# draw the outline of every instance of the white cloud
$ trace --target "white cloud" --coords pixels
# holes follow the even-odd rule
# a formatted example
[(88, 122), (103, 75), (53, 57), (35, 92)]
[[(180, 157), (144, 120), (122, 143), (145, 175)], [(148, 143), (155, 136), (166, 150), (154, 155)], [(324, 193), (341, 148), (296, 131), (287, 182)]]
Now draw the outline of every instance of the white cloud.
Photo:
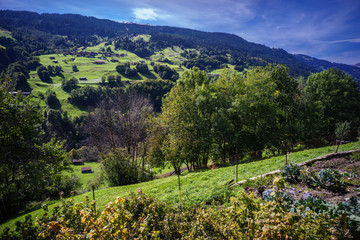
[(329, 44), (336, 43), (360, 43), (360, 38), (354, 38), (352, 39), (344, 39), (340, 40), (328, 41), (317, 41), (320, 43), (331, 43)]
[(133, 11), (134, 14), (136, 19), (139, 20), (155, 20), (160, 16), (152, 9), (137, 8), (133, 9)]

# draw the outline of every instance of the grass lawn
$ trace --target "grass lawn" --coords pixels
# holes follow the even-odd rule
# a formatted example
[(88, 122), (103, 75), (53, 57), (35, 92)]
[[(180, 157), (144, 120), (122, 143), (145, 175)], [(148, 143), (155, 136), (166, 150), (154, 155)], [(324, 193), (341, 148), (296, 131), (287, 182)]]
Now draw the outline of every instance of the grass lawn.
[[(72, 165), (73, 172), (68, 174), (73, 174), (79, 177), (82, 185), (82, 188), (85, 189), (88, 181), (95, 179), (101, 175), (100, 163), (94, 162), (84, 162), (84, 164), (82, 165)], [(81, 173), (81, 168), (83, 168), (84, 167), (91, 167), (92, 171), (92, 173), (84, 173), (86, 174)]]
[[(186, 172), (181, 177), (182, 200), (190, 203), (199, 203), (208, 197), (219, 188), (223, 187), (226, 183), (235, 178), (235, 166), (226, 167), (210, 170), (204, 170), (190, 173)], [(173, 176), (166, 178), (158, 179), (143, 183), (118, 187), (106, 188), (95, 191), (97, 206), (101, 209), (108, 203), (115, 200), (116, 196), (126, 196), (140, 188), (147, 194), (151, 195), (161, 200), (174, 204), (179, 203), (179, 195), (177, 181), (177, 176)], [(239, 180), (247, 179), (281, 168), (285, 160), (285, 156), (278, 156), (259, 161), (242, 164), (238, 167), (239, 176)], [(291, 162), (299, 163), (320, 156), (334, 152), (335, 148), (334, 146), (308, 150), (292, 153), (289, 158)], [(14, 227), (15, 222), (21, 220), (22, 222), (25, 218), (25, 214), (0, 225), (0, 231), (6, 227)], [(340, 146), (340, 151), (352, 150), (360, 148), (360, 141), (347, 144)], [(84, 200), (84, 198), (87, 194), (91, 200), (93, 195), (89, 192), (74, 197), (74, 200), (79, 202)], [(41, 208), (30, 213), (34, 217), (41, 216), (44, 212)], [(52, 209), (58, 201), (52, 201), (48, 208)], [(240, 187), (236, 187), (235, 190), (239, 190)]]

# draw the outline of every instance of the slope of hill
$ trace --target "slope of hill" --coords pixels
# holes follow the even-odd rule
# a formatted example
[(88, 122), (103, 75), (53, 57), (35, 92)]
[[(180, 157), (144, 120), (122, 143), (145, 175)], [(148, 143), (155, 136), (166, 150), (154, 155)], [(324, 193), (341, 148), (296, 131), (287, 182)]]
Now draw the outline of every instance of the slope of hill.
[(263, 64), (266, 62), (285, 64), (289, 66), (292, 75), (297, 76), (306, 76), (315, 71), (312, 67), (298, 60), (292, 55), (281, 49), (270, 48), (262, 45), (249, 42), (238, 36), (232, 34), (220, 33), (212, 33), (180, 28), (164, 26), (153, 26), (129, 23), (120, 23), (108, 20), (100, 19), (72, 14), (39, 14), (31, 12), (5, 11), (0, 11), (0, 27), (13, 31), (17, 29), (24, 28), (39, 31), (50, 34), (64, 36), (71, 36), (83, 39), (93, 36), (107, 37), (111, 38), (122, 37), (130, 35), (147, 34), (151, 35), (152, 39), (164, 47), (169, 47), (176, 45), (186, 48), (193, 48), (222, 49), (227, 51), (226, 54), (232, 54), (234, 61), (241, 59), (240, 61), (252, 59)]
[[(329, 68), (333, 68), (335, 67), (351, 75), (359, 82), (360, 78), (360, 68), (360, 64), (358, 64), (354, 66), (343, 64), (338, 63), (334, 63), (324, 60), (319, 59), (304, 55), (300, 54), (296, 54), (294, 55), (298, 60), (302, 61), (308, 65), (312, 66), (314, 68), (318, 71), (322, 71)], [(357, 67), (355, 66), (359, 66), (359, 67)]]
[[(229, 181), (235, 179), (235, 166), (218, 168), (183, 174), (181, 178), (181, 199), (188, 204), (198, 204), (202, 202), (211, 203), (215, 199), (219, 197), (225, 197), (225, 194), (230, 195), (230, 192), (239, 190), (239, 186), (232, 190), (227, 188)], [(95, 191), (97, 207), (103, 209), (105, 205), (114, 200), (118, 196), (124, 197), (140, 188), (146, 193), (163, 201), (176, 205), (179, 201), (178, 181), (176, 175), (171, 177), (158, 179), (151, 181), (130, 185), (100, 189)], [(284, 163), (284, 155), (258, 161), (246, 163), (239, 165), (238, 171), (240, 180), (248, 179), (281, 168)], [(310, 159), (331, 153), (335, 150), (333, 146), (326, 147), (301, 151), (292, 153), (290, 159), (294, 163), (300, 163)], [(45, 212), (40, 208), (31, 212), (22, 215), (7, 222), (0, 224), (0, 234), (6, 227), (15, 228), (15, 221), (24, 221), (26, 215), (30, 214), (34, 217), (39, 217)], [(341, 144), (340, 151), (354, 150), (359, 148), (359, 141), (342, 145)], [(75, 202), (83, 202), (86, 195), (92, 200), (92, 192), (87, 192), (80, 195), (74, 196)], [(53, 201), (46, 203), (52, 210), (59, 201)]]

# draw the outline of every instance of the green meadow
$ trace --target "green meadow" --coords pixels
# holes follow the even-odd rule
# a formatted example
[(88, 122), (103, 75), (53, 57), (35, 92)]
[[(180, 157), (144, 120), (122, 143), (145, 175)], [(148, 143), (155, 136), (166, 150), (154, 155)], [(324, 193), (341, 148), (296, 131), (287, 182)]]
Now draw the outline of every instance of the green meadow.
[[(140, 188), (147, 194), (154, 196), (160, 200), (172, 204), (176, 204), (180, 202), (185, 202), (188, 204), (197, 204), (210, 199), (226, 186), (228, 182), (235, 179), (235, 166), (229, 166), (220, 168), (202, 170), (194, 172), (186, 172), (181, 175), (181, 195), (179, 195), (177, 180), (177, 176), (173, 176), (165, 178), (157, 179), (147, 182), (124, 186), (100, 189), (95, 191), (96, 205), (100, 210), (108, 203), (115, 200), (117, 196), (126, 196)], [(285, 160), (285, 156), (278, 156), (258, 161), (240, 164), (238, 168), (239, 180), (247, 179), (272, 171), (279, 169), (284, 165)], [(290, 161), (297, 163), (303, 162), (307, 160), (334, 152), (335, 146), (326, 147), (301, 151), (292, 153), (289, 157)], [(44, 212), (41, 208), (29, 213), (19, 216), (0, 225), (1, 232), (6, 227), (14, 228), (16, 221), (23, 221), (26, 215), (30, 214), (34, 217), (41, 216)], [(339, 151), (344, 151), (358, 149), (360, 148), (360, 141), (342, 145)], [(88, 192), (73, 197), (75, 202), (82, 202), (87, 195), (92, 200), (92, 192)], [(61, 203), (58, 201), (47, 202), (51, 210), (56, 204)], [(235, 187), (233, 191), (238, 191), (242, 187)]]
[[(69, 94), (61, 89), (61, 83), (63, 79), (80, 78), (86, 78), (86, 80), (79, 80), (79, 85), (84, 86), (88, 85), (97, 86), (101, 80), (102, 77), (110, 74), (117, 75), (116, 67), (119, 63), (136, 62), (143, 61), (148, 64), (151, 74), (147, 75), (138, 74), (138, 77), (132, 78), (128, 78), (122, 75), (122, 81), (127, 81), (131, 83), (148, 79), (160, 79), (159, 75), (154, 72), (150, 63), (163, 64), (175, 69), (180, 75), (187, 69), (184, 67), (179, 67), (185, 59), (180, 54), (184, 51), (180, 48), (175, 46), (156, 53), (151, 57), (151, 60), (138, 57), (136, 54), (123, 50), (115, 50), (114, 46), (112, 45), (105, 46), (105, 42), (101, 44), (85, 48), (80, 50), (87, 52), (100, 52), (104, 49), (110, 47), (114, 54), (124, 54), (124, 57), (119, 56), (107, 57), (103, 60), (106, 64), (94, 64), (93, 62), (103, 55), (99, 53), (94, 58), (86, 57), (78, 57), (74, 55), (55, 54), (43, 55), (39, 56), (40, 63), (45, 66), (60, 66), (62, 69), (63, 78), (59, 76), (52, 77), (52, 83), (48, 83), (42, 82), (38, 76), (36, 71), (31, 71), (28, 81), (29, 84), (32, 89), (32, 93), (35, 97), (35, 101), (39, 101), (41, 107), (46, 107), (44, 99), (47, 90), (51, 90), (55, 91), (63, 110), (68, 112), (70, 116), (78, 116), (87, 112), (71, 104), (68, 101)], [(170, 64), (158, 61), (167, 57), (173, 64)], [(142, 38), (146, 40), (149, 36), (145, 35), (139, 35), (138, 38)], [(72, 66), (76, 65), (79, 71), (74, 72)], [(6, 31), (0, 31), (0, 34), (7, 34)], [(111, 62), (114, 58), (119, 62)], [(134, 64), (131, 68), (135, 68)]]

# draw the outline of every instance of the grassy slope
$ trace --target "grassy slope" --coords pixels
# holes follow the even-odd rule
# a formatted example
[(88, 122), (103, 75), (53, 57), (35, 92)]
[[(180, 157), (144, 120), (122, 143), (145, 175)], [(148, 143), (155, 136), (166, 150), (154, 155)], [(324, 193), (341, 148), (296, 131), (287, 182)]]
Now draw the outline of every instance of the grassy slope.
[[(181, 178), (182, 190), (182, 199), (194, 203), (198, 203), (205, 199), (215, 190), (222, 186), (230, 180), (235, 179), (235, 166), (231, 166), (212, 170), (207, 170), (183, 174)], [(125, 196), (135, 191), (140, 188), (146, 193), (173, 204), (179, 202), (179, 197), (177, 185), (177, 177), (173, 176), (167, 178), (159, 179), (148, 182), (125, 186), (101, 189), (95, 192), (96, 197), (97, 207), (102, 208), (109, 202), (115, 200), (116, 196)], [(284, 156), (279, 156), (255, 162), (247, 163), (239, 165), (239, 180), (246, 179), (278, 169), (282, 167), (284, 163)], [(290, 156), (290, 161), (298, 163), (323, 155), (334, 152), (334, 146), (320, 148), (293, 153)], [(26, 215), (22, 215), (5, 223), (0, 226), (0, 232), (6, 227), (14, 227), (15, 222), (20, 220), (23, 221)], [(340, 151), (352, 150), (360, 148), (360, 141), (340, 146)], [(87, 194), (92, 200), (92, 194), (88, 192), (74, 197), (75, 201), (83, 201)], [(41, 208), (30, 213), (33, 216), (39, 216), (44, 213)], [(50, 207), (51, 210), (56, 202), (55, 200)]]
[[(88, 181), (93, 180), (97, 177), (99, 177), (101, 174), (100, 164), (96, 162), (86, 162), (82, 165), (72, 165), (73, 172), (70, 174), (73, 174), (79, 177), (82, 185), (83, 189), (86, 188), (87, 184)], [(84, 167), (91, 167), (92, 171), (92, 173), (88, 173), (84, 174), (81, 173), (81, 168), (83, 168)]]
[[(78, 83), (82, 86), (89, 85), (96, 86), (101, 81), (101, 77), (107, 74), (117, 74), (115, 68), (120, 63), (144, 61), (148, 64), (149, 70), (153, 73), (147, 76), (139, 74), (139, 78), (131, 79), (122, 76), (122, 80), (132, 82), (145, 80), (149, 78), (156, 79), (161, 79), (153, 70), (152, 66), (150, 65), (151, 61), (143, 59), (132, 53), (124, 50), (119, 50), (115, 51), (114, 46), (110, 46), (114, 53), (123, 54), (128, 54), (124, 57), (109, 57), (105, 60), (106, 64), (98, 65), (93, 64), (94, 58), (77, 57), (68, 55), (58, 54), (43, 55), (39, 56), (41, 64), (45, 66), (51, 65), (54, 66), (62, 66), (64, 78), (69, 79), (73, 77), (77, 78), (82, 77), (86, 77), (88, 81), (81, 81)], [(32, 89), (33, 95), (38, 97), (41, 106), (46, 107), (44, 100), (38, 96), (44, 95), (48, 89), (55, 91), (62, 105), (62, 109), (68, 112), (70, 116), (77, 116), (85, 112), (84, 111), (72, 105), (67, 101), (69, 94), (61, 89), (61, 78), (57, 76), (52, 78), (53, 82), (52, 84), (42, 82), (37, 75), (36, 71), (31, 71), (30, 74), (29, 84)], [(163, 51), (155, 53), (152, 57), (152, 61), (153, 61), (159, 64), (165, 64), (176, 70), (181, 76), (185, 69), (185, 67), (179, 68), (184, 59), (179, 55), (182, 51), (179, 47), (173, 46), (175, 47), (164, 49)], [(102, 48), (107, 48), (104, 42), (96, 46), (88, 47), (82, 51), (97, 52)], [(155, 61), (157, 61), (162, 56), (169, 59), (174, 63), (170, 64)], [(79, 71), (74, 73), (72, 70), (72, 65), (76, 65)], [(54, 57), (59, 63), (53, 63), (50, 57)], [(115, 59), (119, 60), (119, 63), (110, 62), (111, 59)], [(170, 53), (175, 53), (178, 55), (171, 57), (169, 56)], [(100, 54), (95, 57), (101, 56)]]

